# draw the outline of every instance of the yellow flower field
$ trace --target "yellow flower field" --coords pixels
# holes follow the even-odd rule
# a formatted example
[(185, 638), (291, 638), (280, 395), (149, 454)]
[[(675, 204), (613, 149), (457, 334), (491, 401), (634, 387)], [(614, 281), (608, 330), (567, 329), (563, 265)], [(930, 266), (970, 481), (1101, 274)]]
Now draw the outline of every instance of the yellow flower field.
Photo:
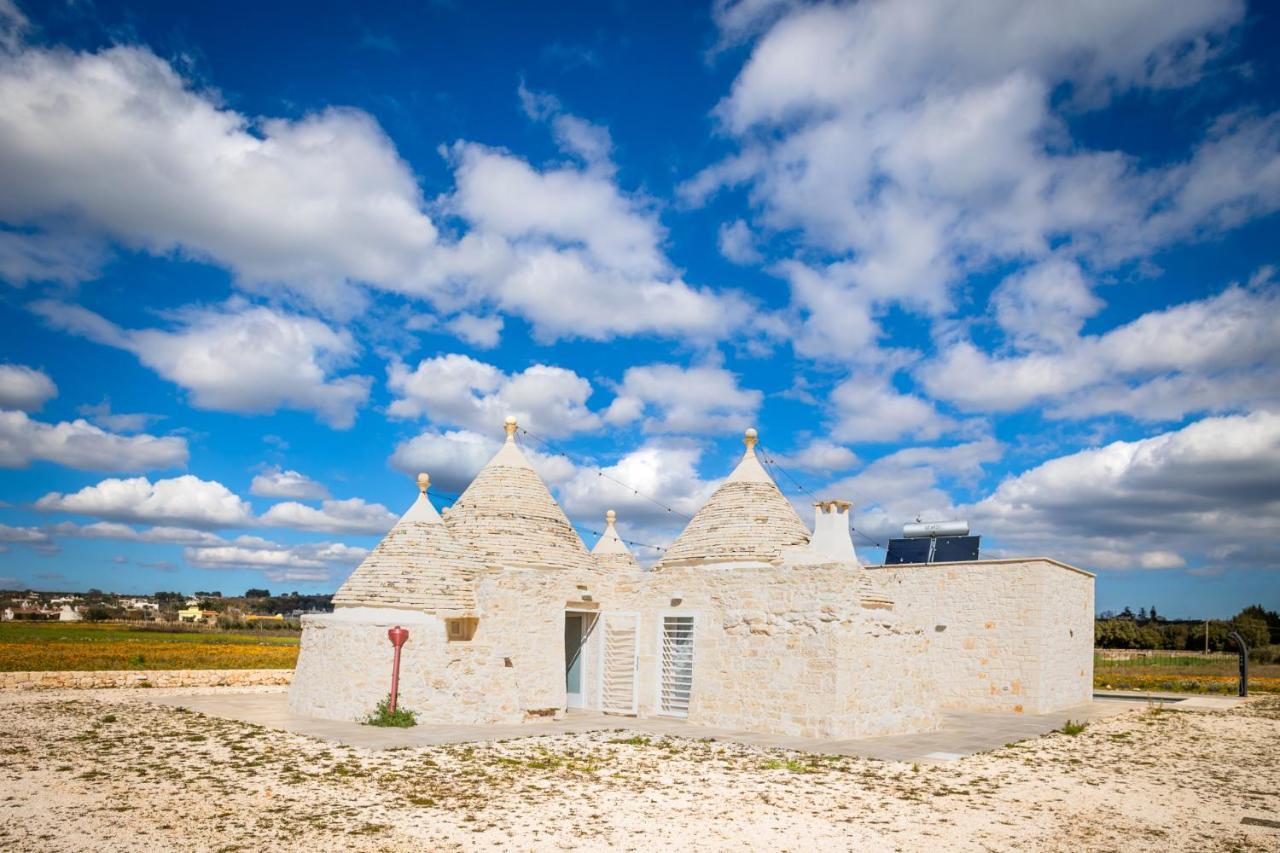
[(0, 671), (58, 671), (209, 669), (293, 669), (298, 651), (299, 636), (293, 633), (265, 635), (247, 633), (175, 632), (141, 630), (118, 624), (10, 623), (0, 624)]

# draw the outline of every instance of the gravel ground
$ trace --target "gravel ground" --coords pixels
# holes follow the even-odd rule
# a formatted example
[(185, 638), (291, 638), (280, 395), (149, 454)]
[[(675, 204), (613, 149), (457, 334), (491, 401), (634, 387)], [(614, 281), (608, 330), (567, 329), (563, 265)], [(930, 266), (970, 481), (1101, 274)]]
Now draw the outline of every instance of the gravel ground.
[(1280, 848), (1280, 830), (1241, 824), (1244, 816), (1280, 820), (1280, 698), (1270, 697), (1231, 711), (1195, 712), (1150, 708), (1097, 721), (1075, 737), (1059, 733), (946, 764), (916, 765), (768, 750), (723, 743), (637, 736), (629, 731), (542, 737), (495, 743), (371, 752), (147, 703), (136, 690), (0, 694), (0, 850), (445, 850), (466, 849), (560, 850), (751, 849), (788, 850), (1117, 850), (1274, 851)]

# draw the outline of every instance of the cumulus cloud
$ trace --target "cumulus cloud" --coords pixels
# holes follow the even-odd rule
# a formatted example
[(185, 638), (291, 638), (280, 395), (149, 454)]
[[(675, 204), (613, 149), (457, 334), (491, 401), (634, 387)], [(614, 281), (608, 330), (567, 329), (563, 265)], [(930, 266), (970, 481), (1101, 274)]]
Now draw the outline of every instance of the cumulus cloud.
[(82, 307), (47, 300), (34, 303), (31, 308), (56, 328), (131, 352), (147, 367), (190, 392), (192, 404), (199, 408), (246, 413), (267, 413), (283, 408), (309, 410), (334, 428), (345, 429), (353, 425), (357, 409), (367, 400), (372, 379), (364, 375), (335, 375), (353, 361), (360, 348), (348, 331), (334, 328), (317, 319), (252, 304), (235, 297), (223, 305), (211, 308), (193, 307), (174, 313), (172, 328), (125, 329)]
[(330, 109), (293, 119), (251, 119), (225, 107), (216, 93), (196, 90), (167, 63), (144, 47), (116, 46), (94, 53), (29, 47), (0, 58), (0, 154), (8, 164), (0, 220), (40, 229), (66, 217), (82, 230), (161, 256), (176, 251), (222, 264), (249, 286), (280, 283), (332, 309), (359, 303), (352, 281), (392, 287), (415, 272), (436, 236), (414, 176), (374, 120), (356, 110)]
[(794, 465), (806, 471), (819, 472), (836, 472), (851, 469), (859, 462), (858, 456), (846, 446), (822, 439), (812, 441), (798, 449), (787, 454), (772, 453), (785, 465)]
[(718, 247), (721, 254), (727, 259), (739, 265), (748, 265), (757, 263), (762, 260), (762, 256), (755, 244), (755, 238), (749, 226), (745, 221), (739, 219), (729, 223), (722, 224), (718, 232)]
[(897, 390), (882, 377), (869, 374), (853, 374), (836, 385), (828, 398), (833, 416), (832, 435), (846, 442), (866, 441), (887, 442), (909, 437), (925, 441), (936, 439), (955, 426), (955, 422), (939, 412), (932, 403), (922, 397)]
[(9, 364), (0, 364), (0, 409), (20, 410), (30, 412), (37, 411), (50, 399), (57, 395), (57, 388), (51, 379), (42, 371), (21, 365)]
[[(1145, 421), (1175, 420), (1193, 412), (1216, 412), (1270, 405), (1280, 399), (1280, 289), (1266, 268), (1246, 286), (1232, 286), (1213, 296), (1150, 312), (1099, 335), (1078, 335), (1078, 321), (1054, 332), (1028, 330), (1021, 339), (1030, 351), (991, 356), (968, 340), (960, 340), (919, 369), (917, 376), (929, 393), (971, 411), (1010, 411), (1049, 401), (1051, 417), (1079, 417), (1120, 412)], [(1079, 299), (1082, 290), (1066, 298)]]
[(184, 559), (193, 566), (209, 569), (249, 569), (263, 571), (268, 579), (276, 581), (304, 581), (321, 582), (333, 580), (336, 572), (349, 573), (367, 554), (367, 550), (330, 542), (284, 545), (257, 537), (240, 537), (225, 544), (185, 548)]
[(381, 504), (371, 504), (358, 497), (344, 500), (325, 500), (319, 509), (294, 501), (274, 504), (260, 517), (260, 524), (271, 527), (282, 527), (297, 530), (337, 533), (384, 534), (394, 525), (398, 517)]
[[(499, 449), (501, 442), (490, 433), (482, 434), (466, 430), (439, 431), (429, 430), (399, 443), (388, 460), (393, 467), (412, 477), (421, 472), (429, 473), (432, 490), (451, 494), (459, 494)], [(548, 483), (554, 485), (572, 477), (578, 468), (563, 456), (543, 452), (526, 444), (521, 448), (537, 473)]]
[(1028, 552), (1045, 552), (1078, 562), (1085, 568), (1167, 568), (1190, 562), (1202, 567), (1251, 567), (1233, 560), (1233, 554), (1258, 553), (1274, 546), (1275, 520), (1280, 510), (1280, 416), (1269, 411), (1247, 415), (1207, 418), (1179, 429), (1136, 441), (1121, 441), (1055, 458), (1004, 481), (989, 496), (965, 509), (1004, 544)]
[(999, 460), (1004, 452), (1001, 445), (990, 437), (950, 446), (917, 446), (901, 449), (875, 460), (855, 475), (827, 483), (821, 490), (822, 496), (852, 500), (854, 504), (852, 512), (855, 528), (863, 534), (854, 542), (858, 548), (870, 547), (870, 539), (883, 545), (887, 540), (901, 535), (902, 525), (918, 518), (945, 519), (962, 517), (946, 487), (955, 482), (972, 482), (981, 476), (984, 466)]
[(294, 470), (285, 470), (278, 466), (272, 466), (267, 468), (253, 478), (250, 487), (250, 494), (266, 497), (289, 498), (304, 500), (321, 500), (329, 497), (328, 489), (322, 484)]
[(70, 522), (62, 522), (44, 528), (50, 533), (59, 537), (112, 540), (184, 545), (209, 545), (220, 544), (227, 541), (214, 533), (188, 528), (160, 525), (140, 529), (116, 522), (97, 522), (81, 525)]
[(507, 415), (515, 415), (523, 426), (536, 433), (557, 436), (597, 428), (601, 419), (585, 405), (593, 392), (589, 381), (568, 369), (535, 363), (519, 373), (507, 374), (496, 366), (459, 354), (451, 354), (422, 360), (412, 371), (400, 361), (392, 362), (388, 370), (388, 388), (399, 396), (387, 409), (391, 415), (402, 418), (427, 417), (437, 423), (460, 426), (487, 433), (497, 433)]
[(21, 411), (0, 411), (0, 467), (24, 468), (37, 461), (46, 461), (82, 470), (132, 472), (185, 466), (190, 452), (185, 439), (171, 436), (159, 437), (145, 434), (124, 436), (105, 431), (82, 419), (51, 424), (33, 420)]
[(249, 505), (219, 482), (202, 480), (192, 475), (184, 475), (175, 478), (158, 480), (153, 483), (144, 477), (125, 479), (107, 479), (74, 493), (51, 492), (38, 500), (35, 506), (41, 510), (80, 514), (113, 521), (188, 526), (200, 529), (245, 526), (254, 523)]
[(736, 375), (722, 367), (707, 365), (686, 368), (676, 364), (651, 364), (627, 369), (613, 401), (603, 415), (609, 424), (624, 425), (643, 418), (643, 429), (654, 432), (701, 433), (737, 432), (752, 424), (764, 397), (760, 390), (740, 388)]
[[(685, 199), (698, 204), (723, 187), (743, 187), (757, 213), (751, 224), (758, 230), (795, 234), (807, 261), (775, 268), (790, 283), (796, 352), (824, 360), (875, 361), (880, 343), (879, 315), (896, 306), (940, 320), (955, 308), (957, 284), (968, 274), (1000, 264), (1015, 267), (1083, 256), (1106, 268), (1144, 255), (1175, 240), (1218, 232), (1280, 208), (1280, 115), (1231, 114), (1216, 121), (1184, 161), (1145, 164), (1123, 151), (1093, 151), (1070, 139), (1066, 116), (1106, 104), (1115, 93), (1189, 86), (1221, 54), (1244, 15), (1244, 3), (1185, 3), (1167, 17), (1157, 0), (1071, 9), (1051, 2), (964, 3), (953, 0), (806, 5), (753, 1), (717, 3), (715, 17), (728, 44), (762, 33), (715, 116), (740, 144), (738, 152), (701, 172), (681, 187)], [(1070, 261), (1031, 272), (1001, 293), (1000, 318), (1008, 324), (1069, 337), (1099, 304), (1070, 277)]]
[(449, 330), (466, 342), (481, 349), (493, 349), (500, 342), (504, 321), (501, 317), (496, 315), (482, 316), (464, 313), (450, 320), (446, 325)]
[(18, 544), (30, 547), (41, 553), (52, 553), (58, 550), (57, 546), (49, 532), (41, 528), (33, 527), (20, 527), (0, 524), (0, 543), (9, 544)]

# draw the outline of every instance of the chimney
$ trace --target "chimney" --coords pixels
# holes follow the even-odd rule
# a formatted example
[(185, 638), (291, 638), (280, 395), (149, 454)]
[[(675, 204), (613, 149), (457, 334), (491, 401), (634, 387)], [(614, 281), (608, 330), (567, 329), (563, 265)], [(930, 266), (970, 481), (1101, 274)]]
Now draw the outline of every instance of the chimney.
[(851, 562), (861, 565), (856, 555), (850, 533), (849, 519), (850, 501), (830, 500), (815, 503), (815, 513), (814, 532), (810, 548), (825, 561), (838, 562)]

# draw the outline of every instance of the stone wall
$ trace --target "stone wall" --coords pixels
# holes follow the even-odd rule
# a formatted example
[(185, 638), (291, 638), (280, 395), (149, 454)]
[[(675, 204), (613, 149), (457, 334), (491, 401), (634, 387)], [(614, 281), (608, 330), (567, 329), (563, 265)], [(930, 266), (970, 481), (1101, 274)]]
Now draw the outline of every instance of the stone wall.
[(393, 651), (386, 631), (399, 624), (411, 633), (401, 652), (399, 706), (418, 713), (423, 721), (471, 724), (517, 723), (523, 719), (514, 670), (484, 641), (448, 642), (444, 620), (427, 614), (374, 608), (345, 608), (332, 613), (303, 616), (303, 632), (296, 674), (289, 696), (290, 710), (309, 716), (352, 721), (364, 720), (390, 692)]
[(1050, 559), (1027, 559), (878, 567), (867, 570), (894, 601), (898, 614), (922, 626), (929, 638), (934, 687), (944, 708), (1043, 713), (1088, 702), (1092, 693), (1094, 576)]
[(148, 688), (285, 685), (291, 682), (294, 670), (131, 670), (127, 671), (62, 671), (0, 672), (0, 689), (41, 690), (111, 688)]

